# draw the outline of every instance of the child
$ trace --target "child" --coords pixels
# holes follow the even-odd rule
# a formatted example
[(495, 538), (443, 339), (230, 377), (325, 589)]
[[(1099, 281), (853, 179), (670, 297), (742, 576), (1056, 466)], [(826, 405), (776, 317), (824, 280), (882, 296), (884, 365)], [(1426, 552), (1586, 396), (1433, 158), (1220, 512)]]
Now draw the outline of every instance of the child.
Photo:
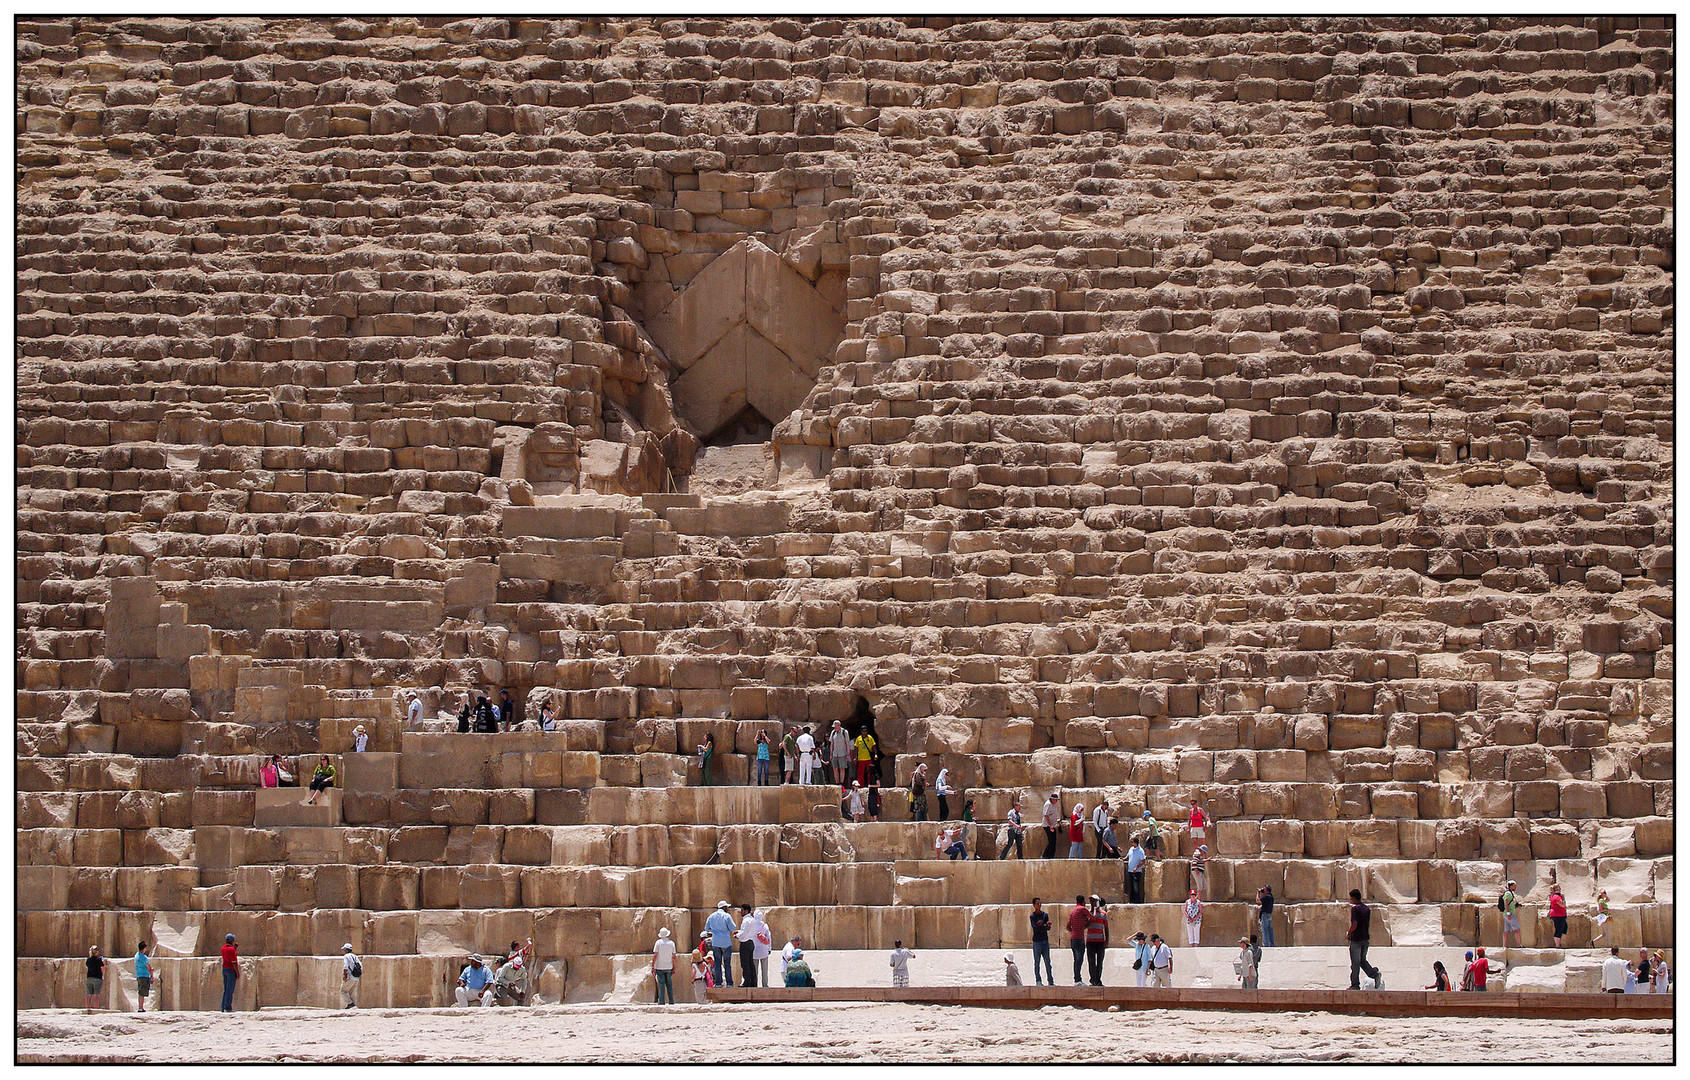
[(1603, 928), (1610, 918), (1608, 893), (1604, 890), (1600, 890), (1596, 897), (1596, 903), (1597, 913), (1595, 919), (1597, 931), (1593, 936), (1593, 941), (1602, 939), (1605, 932)]

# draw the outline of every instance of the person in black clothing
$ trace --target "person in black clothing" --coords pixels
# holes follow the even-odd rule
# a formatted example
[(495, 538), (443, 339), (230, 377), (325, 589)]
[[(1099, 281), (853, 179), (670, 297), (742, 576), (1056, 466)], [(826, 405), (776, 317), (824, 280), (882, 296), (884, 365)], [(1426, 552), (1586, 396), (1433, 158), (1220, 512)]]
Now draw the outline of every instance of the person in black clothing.
[(458, 715), (457, 728), (458, 733), (470, 733), (474, 710), (473, 703), (466, 701)]
[(1360, 890), (1352, 889), (1349, 894), (1352, 901), (1351, 916), (1348, 938), (1350, 957), (1350, 990), (1361, 989), (1359, 973), (1364, 972), (1374, 981), (1376, 990), (1382, 988), (1382, 978), (1379, 969), (1368, 963), (1367, 957), (1370, 935), (1371, 910), (1362, 900)]
[(1272, 915), (1274, 907), (1274, 897), (1270, 886), (1263, 885), (1258, 892), (1258, 896), (1260, 931), (1261, 942), (1264, 947), (1274, 947), (1274, 933), (1272, 919)]
[(511, 730), (515, 724), (514, 707), (508, 689), (501, 689), (499, 703), (499, 712), (502, 730), (507, 731)]
[(485, 695), (481, 693), (478, 697), (475, 707), (475, 730), (479, 733), (496, 733), (497, 727), (492, 706)]
[[(1030, 916), (1033, 967), (1036, 985), (1055, 985), (1051, 962), (1049, 935), (1051, 922), (1049, 914), (1043, 910), (1040, 898), (1033, 898), (1033, 911)], [(1045, 977), (1041, 978), (1039, 965), (1042, 956)]]

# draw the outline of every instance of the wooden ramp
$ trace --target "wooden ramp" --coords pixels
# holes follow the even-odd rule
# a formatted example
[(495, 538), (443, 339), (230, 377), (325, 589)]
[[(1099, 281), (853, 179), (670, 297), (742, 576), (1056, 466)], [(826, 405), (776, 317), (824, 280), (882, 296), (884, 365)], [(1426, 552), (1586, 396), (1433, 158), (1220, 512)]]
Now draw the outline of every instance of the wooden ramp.
[(884, 987), (839, 987), (808, 989), (766, 988), (721, 988), (708, 991), (712, 1003), (851, 1002), (892, 1002), (998, 1008), (1034, 1009), (1052, 1005), (1121, 1010), (1182, 1009), (1263, 1012), (1315, 1011), (1384, 1017), (1423, 1016), (1525, 1017), (1555, 1019), (1615, 1018), (1672, 1019), (1674, 995), (1626, 995), (1545, 993), (1309, 990), (1157, 989), (1131, 987), (1076, 988), (938, 987), (892, 989)]

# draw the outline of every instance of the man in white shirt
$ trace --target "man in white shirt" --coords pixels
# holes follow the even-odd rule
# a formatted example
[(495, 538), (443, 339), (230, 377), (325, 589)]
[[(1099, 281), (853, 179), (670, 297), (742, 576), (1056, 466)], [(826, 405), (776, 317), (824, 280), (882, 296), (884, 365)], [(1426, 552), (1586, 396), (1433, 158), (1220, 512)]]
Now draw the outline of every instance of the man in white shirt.
[(741, 905), (742, 918), (736, 936), (738, 943), (742, 976), (741, 987), (753, 988), (757, 986), (757, 974), (754, 961), (755, 953), (757, 922), (749, 905)]
[(1094, 813), (1092, 820), (1096, 842), (1096, 858), (1102, 858), (1111, 857), (1105, 846), (1104, 835), (1109, 825), (1109, 807), (1106, 800), (1101, 800)]
[(895, 988), (909, 987), (909, 980), (908, 961), (915, 955), (913, 951), (903, 947), (901, 940), (896, 940), (894, 949), (890, 955), (890, 964), (892, 971), (892, 981)]
[(1620, 957), (1618, 946), (1610, 948), (1610, 956), (1604, 960), (1602, 967), (1603, 988), (1606, 993), (1615, 994), (1624, 994), (1629, 969), (1625, 960)]
[(1043, 810), (1042, 823), (1047, 835), (1047, 846), (1042, 857), (1047, 859), (1055, 857), (1058, 842), (1063, 830), (1063, 815), (1060, 808), (1058, 794), (1052, 793)]
[(1173, 967), (1173, 957), (1171, 948), (1158, 935), (1151, 935), (1151, 945), (1148, 957), (1150, 970), (1149, 977), (1149, 985), (1153, 987), (1170, 987)]
[(781, 985), (785, 986), (787, 968), (793, 959), (795, 954), (801, 951), (801, 937), (794, 935), (782, 951), (782, 976)]
[(812, 783), (812, 774), (815, 757), (815, 742), (807, 726), (796, 740), (799, 753), (799, 776), (798, 783), (806, 785)]
[(407, 715), (408, 727), (413, 730), (420, 726), (422, 711), (422, 703), (414, 691), (408, 694), (409, 700)]
[(661, 928), (653, 950), (653, 971), (656, 983), (656, 1005), (674, 1004), (673, 979), (674, 963), (677, 950), (668, 928)]
[(343, 977), (342, 986), (343, 1008), (356, 1008), (358, 986), (361, 975), (361, 962), (354, 952), (351, 943), (345, 943), (343, 947)]

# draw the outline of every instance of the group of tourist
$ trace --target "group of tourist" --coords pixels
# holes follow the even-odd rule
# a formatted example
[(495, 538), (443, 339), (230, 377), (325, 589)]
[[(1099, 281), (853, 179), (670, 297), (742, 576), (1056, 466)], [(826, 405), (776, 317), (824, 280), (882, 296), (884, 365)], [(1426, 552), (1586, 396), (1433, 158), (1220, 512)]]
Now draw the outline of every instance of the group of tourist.
[[(736, 923), (731, 905), (723, 899), (706, 921), (696, 948), (685, 958), (691, 964), (696, 1000), (703, 1001), (708, 988), (735, 986), (733, 964), (736, 951), (740, 966), (738, 986), (752, 988), (771, 985), (769, 960), (773, 952), (773, 934), (762, 911), (744, 903), (739, 906), (740, 917)], [(656, 1005), (674, 1004), (673, 976), (679, 952), (668, 928), (662, 928), (652, 950), (652, 970), (656, 987)], [(780, 985), (792, 987), (815, 986), (814, 973), (804, 956), (801, 937), (793, 936), (782, 950)]]
[[(851, 783), (860, 788), (871, 783), (878, 786), (880, 778), (880, 754), (876, 740), (865, 724), (853, 737), (837, 719), (821, 742), (811, 726), (792, 725), (782, 734), (778, 725), (773, 738), (767, 729), (758, 729), (755, 740), (753, 786), (777, 784), (836, 784), (849, 793)], [(709, 732), (695, 749), (700, 764), (702, 785), (713, 786), (719, 781), (715, 767), (717, 752), (714, 734)], [(912, 813), (920, 795), (919, 820), (926, 820), (924, 792), (911, 791)], [(946, 791), (939, 792), (942, 816), (947, 813)]]

